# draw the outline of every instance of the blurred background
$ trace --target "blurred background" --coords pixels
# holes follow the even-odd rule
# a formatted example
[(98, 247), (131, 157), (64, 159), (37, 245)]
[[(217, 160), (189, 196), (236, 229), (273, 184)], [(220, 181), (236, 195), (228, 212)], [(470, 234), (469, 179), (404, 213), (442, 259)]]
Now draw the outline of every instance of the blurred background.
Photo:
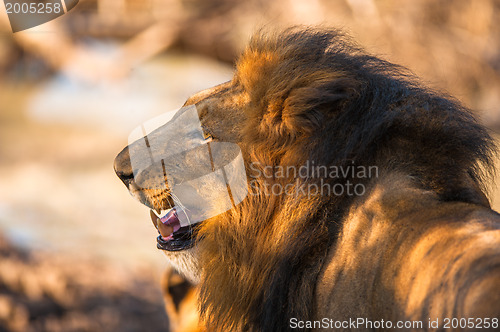
[[(148, 209), (133, 200), (113, 172), (112, 164), (115, 156), (126, 144), (129, 133), (144, 120), (180, 107), (189, 95), (230, 79), (234, 60), (256, 27), (301, 24), (320, 24), (342, 28), (369, 51), (411, 69), (429, 86), (453, 95), (475, 111), (480, 120), (496, 134), (500, 127), (500, 0), (244, 0), (82, 0), (68, 14), (40, 26), (13, 34), (4, 6), (0, 4), (0, 331), (122, 331), (167, 330), (168, 319), (164, 313), (159, 281), (168, 263), (156, 248), (156, 231), (150, 223)], [(500, 209), (500, 195), (492, 180), (490, 196), (496, 209)]]

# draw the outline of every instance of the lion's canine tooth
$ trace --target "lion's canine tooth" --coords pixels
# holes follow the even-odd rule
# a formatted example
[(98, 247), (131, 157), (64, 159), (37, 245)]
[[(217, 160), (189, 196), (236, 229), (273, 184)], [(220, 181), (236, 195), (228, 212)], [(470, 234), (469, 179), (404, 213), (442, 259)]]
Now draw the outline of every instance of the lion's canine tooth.
[(151, 213), (153, 213), (159, 218), (161, 218), (162, 215), (161, 210), (157, 209), (153, 209), (152, 208)]
[(150, 214), (153, 225), (157, 228), (158, 228), (157, 224), (157, 220), (159, 220), (158, 216), (155, 210), (150, 210)]

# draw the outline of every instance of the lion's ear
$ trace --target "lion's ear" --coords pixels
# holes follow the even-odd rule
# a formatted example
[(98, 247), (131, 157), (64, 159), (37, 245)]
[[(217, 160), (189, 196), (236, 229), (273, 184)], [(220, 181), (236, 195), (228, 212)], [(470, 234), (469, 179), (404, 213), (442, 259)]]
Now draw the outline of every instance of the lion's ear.
[(328, 120), (340, 112), (344, 105), (354, 98), (358, 93), (358, 84), (355, 80), (337, 73), (333, 74), (321, 74), (304, 76), (294, 80), (294, 84), (285, 89), (283, 94), (277, 93), (272, 94), (273, 97), (269, 99), (267, 107), (264, 111), (260, 125), (260, 130), (275, 132), (281, 135), (299, 136), (303, 134), (311, 134), (326, 124)]

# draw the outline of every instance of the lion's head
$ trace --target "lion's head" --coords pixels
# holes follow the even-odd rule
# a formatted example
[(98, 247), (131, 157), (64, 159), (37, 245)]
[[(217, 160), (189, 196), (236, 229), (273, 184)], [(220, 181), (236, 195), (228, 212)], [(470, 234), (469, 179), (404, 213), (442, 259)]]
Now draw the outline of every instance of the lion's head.
[[(168, 159), (142, 173), (141, 186), (137, 185), (129, 153), (149, 158), (149, 146), (141, 148), (141, 143), (134, 143), (125, 148), (115, 159), (116, 172), (135, 197), (158, 214), (152, 213), (153, 222), (161, 232), (160, 243), (170, 261), (191, 280), (200, 284), (201, 308), (207, 322), (218, 328), (226, 327), (277, 331), (287, 324), (289, 317), (311, 317), (316, 281), (329, 250), (336, 245), (340, 230), (352, 204), (362, 195), (367, 195), (379, 178), (396, 172), (408, 178), (415, 187), (434, 193), (440, 202), (457, 201), (490, 207), (483, 191), (482, 178), (491, 165), (492, 141), (484, 128), (476, 122), (468, 110), (455, 101), (421, 87), (410, 73), (402, 68), (367, 54), (337, 30), (292, 28), (278, 33), (258, 33), (238, 60), (234, 77), (231, 81), (199, 93), (188, 99), (185, 106), (195, 105), (204, 135), (213, 141), (236, 143), (241, 149), (248, 181), (248, 194), (244, 200), (227, 211), (184, 229), (178, 227), (173, 213), (166, 211), (176, 202), (165, 183), (165, 168), (174, 167), (176, 160)], [(361, 167), (374, 167), (373, 174), (360, 176)], [(156, 223), (162, 213), (168, 214), (166, 224)], [(161, 127), (150, 135), (164, 135), (167, 127)], [(210, 183), (201, 189), (210, 193)], [(314, 170), (322, 172), (323, 176), (315, 176)], [(300, 173), (300, 168), (307, 165), (307, 171)]]

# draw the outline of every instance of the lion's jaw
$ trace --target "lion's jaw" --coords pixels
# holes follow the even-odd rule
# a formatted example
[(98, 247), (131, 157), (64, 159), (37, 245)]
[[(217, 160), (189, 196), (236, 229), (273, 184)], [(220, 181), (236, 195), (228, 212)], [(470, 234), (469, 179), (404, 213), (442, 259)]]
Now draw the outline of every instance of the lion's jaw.
[(199, 284), (200, 280), (201, 271), (199, 267), (198, 251), (198, 247), (196, 244), (194, 247), (180, 251), (163, 251), (167, 258), (170, 264), (180, 273), (193, 284)]

